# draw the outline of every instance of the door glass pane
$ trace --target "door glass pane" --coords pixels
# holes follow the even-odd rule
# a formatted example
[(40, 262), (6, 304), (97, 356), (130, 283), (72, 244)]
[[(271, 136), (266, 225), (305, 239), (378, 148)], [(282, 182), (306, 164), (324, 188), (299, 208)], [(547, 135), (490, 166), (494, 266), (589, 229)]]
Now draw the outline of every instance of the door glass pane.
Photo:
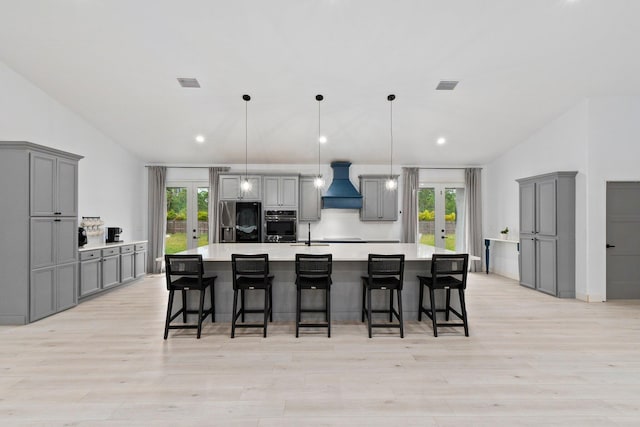
[(165, 246), (165, 254), (173, 254), (183, 251), (187, 249), (187, 187), (166, 187), (167, 213), (167, 224)]
[(419, 212), (418, 217), (419, 223), (418, 227), (419, 237), (418, 241), (422, 244), (433, 246), (435, 246), (435, 188), (420, 188), (418, 195), (418, 204)]
[(198, 236), (197, 243), (197, 247), (208, 245), (209, 243), (209, 223), (208, 219), (209, 201), (209, 187), (197, 187), (197, 235)]
[(456, 250), (457, 217), (457, 188), (446, 188), (444, 193), (445, 199), (444, 201), (445, 205), (445, 248), (449, 250)]

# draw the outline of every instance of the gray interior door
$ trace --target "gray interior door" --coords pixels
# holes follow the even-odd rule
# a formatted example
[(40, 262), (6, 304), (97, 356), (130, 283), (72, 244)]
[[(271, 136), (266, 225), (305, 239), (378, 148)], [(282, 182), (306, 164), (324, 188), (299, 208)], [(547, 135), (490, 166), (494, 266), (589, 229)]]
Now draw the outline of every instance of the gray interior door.
[(640, 293), (640, 234), (640, 182), (608, 182), (607, 187), (607, 198), (606, 205), (607, 215), (606, 232), (607, 240), (606, 265), (607, 299), (640, 299)]

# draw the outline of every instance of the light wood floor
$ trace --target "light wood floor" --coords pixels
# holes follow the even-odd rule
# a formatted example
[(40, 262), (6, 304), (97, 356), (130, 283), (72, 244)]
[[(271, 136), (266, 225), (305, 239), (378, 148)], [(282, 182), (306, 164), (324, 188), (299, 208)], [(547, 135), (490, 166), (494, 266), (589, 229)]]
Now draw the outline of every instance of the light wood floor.
[(275, 323), (264, 340), (258, 332), (240, 331), (235, 340), (229, 338), (230, 324), (207, 324), (201, 340), (195, 340), (195, 330), (173, 331), (166, 342), (162, 337), (167, 294), (162, 277), (149, 278), (28, 326), (0, 328), (0, 425), (155, 426), (209, 425), (232, 426), (459, 426), (534, 425), (581, 426), (640, 425), (640, 301), (593, 303), (557, 299), (523, 288), (512, 281), (493, 275), (473, 274), (467, 292), (471, 337), (465, 339), (459, 328), (434, 339), (429, 323), (407, 322), (405, 340), (398, 337), (397, 330), (380, 331), (370, 340), (362, 323), (335, 323), (331, 340), (323, 332), (305, 333), (296, 340), (293, 323)]

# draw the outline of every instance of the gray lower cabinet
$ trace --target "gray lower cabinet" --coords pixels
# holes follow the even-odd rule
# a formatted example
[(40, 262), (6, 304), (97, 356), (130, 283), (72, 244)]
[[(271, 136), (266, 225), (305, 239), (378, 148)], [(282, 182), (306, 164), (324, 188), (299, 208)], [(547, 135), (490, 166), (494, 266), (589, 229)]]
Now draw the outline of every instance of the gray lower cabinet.
[(575, 177), (578, 172), (555, 172), (517, 180), (520, 187), (519, 199), (520, 217), (520, 284), (557, 297), (575, 298)]
[(102, 274), (101, 270), (102, 260), (100, 250), (96, 250), (86, 254), (86, 258), (82, 260), (84, 254), (81, 255), (80, 270), (80, 288), (79, 297), (84, 297), (95, 293), (101, 290), (101, 280)]
[(128, 245), (120, 247), (120, 282), (123, 283), (134, 279), (135, 275), (134, 266), (135, 268), (134, 259), (134, 245)]
[(315, 176), (301, 176), (299, 179), (299, 202), (298, 221), (303, 222), (313, 222), (321, 220), (321, 190), (315, 186)]
[(77, 284), (77, 263), (71, 263), (33, 270), (31, 274), (30, 293), (30, 321), (35, 321), (65, 309), (72, 307), (77, 304), (76, 290)]
[(79, 297), (82, 299), (89, 296), (131, 281), (144, 275), (146, 262), (146, 242), (125, 245), (121, 245), (100, 249), (86, 250), (80, 251), (80, 276)]
[[(363, 198), (363, 204), (360, 213), (360, 221), (396, 221), (398, 218), (398, 193), (397, 189), (390, 190), (386, 188), (386, 182), (390, 176), (387, 175), (359, 175), (360, 183), (360, 191)], [(396, 181), (399, 176), (393, 176)]]
[(146, 273), (146, 243), (140, 243), (135, 245), (134, 260), (134, 272), (135, 278), (143, 277)]
[(102, 289), (106, 289), (113, 286), (120, 284), (120, 259), (119, 248), (115, 247), (116, 248), (102, 249)]

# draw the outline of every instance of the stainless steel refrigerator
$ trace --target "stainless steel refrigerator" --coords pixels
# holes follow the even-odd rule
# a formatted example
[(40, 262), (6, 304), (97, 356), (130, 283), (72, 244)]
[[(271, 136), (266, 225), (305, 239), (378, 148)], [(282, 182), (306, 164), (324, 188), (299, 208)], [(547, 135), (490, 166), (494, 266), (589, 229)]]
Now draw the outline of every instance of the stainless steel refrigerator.
[(261, 242), (261, 202), (255, 202), (221, 201), (219, 207), (219, 229), (220, 243), (257, 243)]

